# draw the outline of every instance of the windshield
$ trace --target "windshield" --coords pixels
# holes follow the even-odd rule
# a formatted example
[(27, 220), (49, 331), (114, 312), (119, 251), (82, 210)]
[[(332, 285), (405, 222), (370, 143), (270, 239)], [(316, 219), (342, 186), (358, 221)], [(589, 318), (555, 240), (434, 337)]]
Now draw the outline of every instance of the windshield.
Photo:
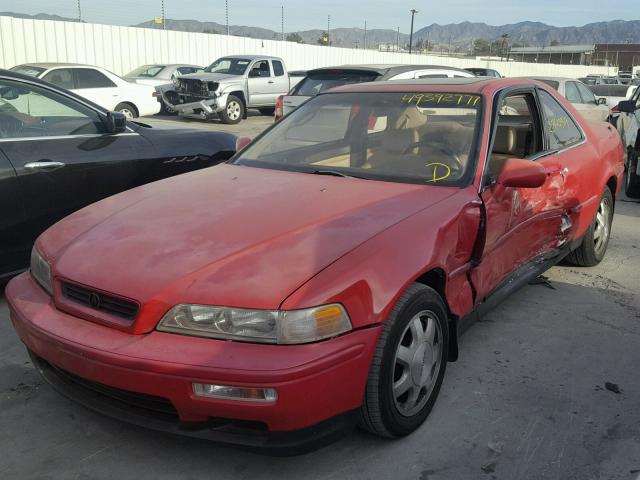
[(482, 100), (479, 95), (459, 93), (344, 93), (319, 95), (285, 117), (261, 138), (236, 157), (235, 164), (311, 173), (321, 173), (397, 182), (444, 185), (463, 185), (472, 171), (469, 167), (474, 163)]
[(205, 72), (235, 75), (243, 75), (250, 63), (251, 60), (239, 58), (220, 58), (205, 69)]
[(157, 76), (165, 67), (164, 65), (145, 65), (135, 69), (127, 74), (126, 77), (143, 77), (152, 78)]
[(34, 77), (39, 77), (45, 70), (45, 68), (38, 67), (26, 65), (18, 65), (20, 66), (15, 66), (10, 69), (12, 71), (26, 75)]
[(292, 91), (291, 95), (310, 96), (314, 96), (331, 88), (343, 85), (374, 81), (379, 75), (374, 72), (339, 70), (330, 70), (328, 71), (316, 72), (308, 74)]

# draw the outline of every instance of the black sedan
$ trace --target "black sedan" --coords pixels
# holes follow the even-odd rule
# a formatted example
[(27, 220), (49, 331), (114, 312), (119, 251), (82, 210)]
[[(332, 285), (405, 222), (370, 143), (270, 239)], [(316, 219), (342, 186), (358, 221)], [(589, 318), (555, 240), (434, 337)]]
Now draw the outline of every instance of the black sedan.
[(235, 151), (236, 138), (233, 134), (187, 129), (156, 129), (144, 124), (127, 122), (122, 114), (107, 111), (79, 96), (45, 82), (13, 72), (0, 69), (0, 279), (8, 277), (26, 268), (29, 262), (29, 252), (36, 237), (45, 229), (68, 214), (100, 199), (149, 182), (217, 164), (230, 158)]

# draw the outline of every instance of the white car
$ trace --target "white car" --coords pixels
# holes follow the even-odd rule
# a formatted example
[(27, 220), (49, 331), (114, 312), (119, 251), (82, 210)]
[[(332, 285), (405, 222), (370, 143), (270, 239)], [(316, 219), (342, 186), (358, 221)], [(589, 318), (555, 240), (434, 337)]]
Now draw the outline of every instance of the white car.
[(158, 94), (155, 87), (129, 82), (103, 68), (88, 65), (57, 63), (32, 63), (15, 66), (10, 70), (41, 79), (57, 86), (71, 91), (108, 110), (121, 112), (131, 119), (140, 116), (147, 116), (159, 113), (161, 106)]
[[(123, 78), (128, 81), (136, 83), (155, 87), (159, 95), (166, 94), (173, 103), (178, 103), (179, 100), (173, 91), (174, 87), (172, 82), (177, 78), (183, 75), (203, 72), (204, 67), (186, 64), (150, 64), (141, 66), (126, 74)], [(166, 102), (161, 101), (162, 110), (166, 113), (170, 114), (177, 113)]]
[(558, 77), (526, 77), (531, 79), (540, 81), (548, 85), (556, 90), (570, 102), (582, 114), (584, 118), (590, 121), (607, 121), (611, 113), (610, 108), (607, 104), (605, 99), (596, 98), (593, 92), (583, 83), (575, 79)]

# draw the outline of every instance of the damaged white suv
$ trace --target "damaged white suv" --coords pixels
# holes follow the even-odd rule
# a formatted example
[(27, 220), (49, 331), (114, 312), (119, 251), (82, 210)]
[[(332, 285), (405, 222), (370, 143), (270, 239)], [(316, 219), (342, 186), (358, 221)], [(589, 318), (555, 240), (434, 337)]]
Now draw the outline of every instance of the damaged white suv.
[(242, 55), (244, 56), (221, 57), (200, 73), (185, 75), (174, 80), (175, 94), (163, 93), (163, 98), (179, 115), (204, 119), (208, 119), (218, 116), (223, 123), (232, 124), (238, 123), (246, 116), (247, 108), (256, 108), (264, 115), (273, 115), (277, 97), (286, 94), (302, 77), (290, 77), (282, 60), (277, 57)]

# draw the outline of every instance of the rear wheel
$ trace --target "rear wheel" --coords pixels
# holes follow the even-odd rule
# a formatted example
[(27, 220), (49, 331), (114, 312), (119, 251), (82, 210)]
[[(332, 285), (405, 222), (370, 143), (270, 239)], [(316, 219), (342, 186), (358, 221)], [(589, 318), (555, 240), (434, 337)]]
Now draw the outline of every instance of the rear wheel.
[(228, 124), (236, 124), (240, 122), (244, 115), (244, 111), (245, 107), (241, 99), (233, 95), (229, 95), (227, 101), (225, 109), (220, 112), (220, 118), (223, 123)]
[(612, 194), (608, 187), (605, 187), (596, 214), (579, 247), (567, 256), (567, 260), (571, 263), (578, 266), (589, 267), (599, 264), (604, 257), (609, 243), (614, 207)]
[(637, 150), (634, 149), (629, 151), (628, 156), (627, 168), (625, 184), (625, 193), (629, 198), (640, 199), (640, 175), (637, 174), (638, 162), (638, 157), (639, 155)]
[(132, 120), (137, 117), (138, 117), (138, 113), (135, 107), (131, 104), (126, 102), (122, 102), (115, 106), (115, 111), (119, 112), (125, 115), (128, 120)]
[(424, 285), (414, 284), (403, 294), (386, 322), (371, 365), (360, 417), (361, 426), (372, 433), (391, 438), (404, 436), (412, 432), (424, 422), (435, 404), (445, 372), (448, 350), (448, 324), (445, 304), (436, 291)]

